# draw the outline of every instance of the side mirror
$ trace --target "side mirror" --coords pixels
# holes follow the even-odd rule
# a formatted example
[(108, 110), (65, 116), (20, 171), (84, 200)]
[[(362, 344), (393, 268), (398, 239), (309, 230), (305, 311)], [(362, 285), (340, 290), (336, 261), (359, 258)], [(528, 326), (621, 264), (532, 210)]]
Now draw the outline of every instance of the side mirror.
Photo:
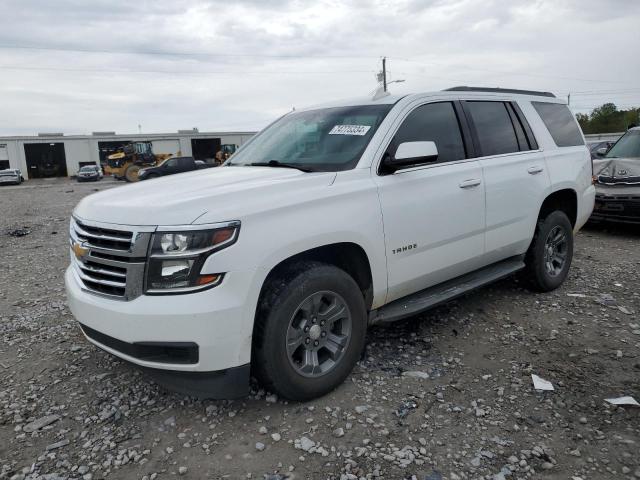
[(431, 141), (416, 141), (412, 142), (403, 142), (398, 146), (394, 155), (387, 153), (384, 158), (382, 164), (383, 170), (387, 173), (393, 173), (400, 169), (435, 161), (438, 157), (438, 151), (435, 142)]
[(596, 149), (596, 155), (599, 157), (604, 157), (606, 154), (609, 148), (603, 147)]

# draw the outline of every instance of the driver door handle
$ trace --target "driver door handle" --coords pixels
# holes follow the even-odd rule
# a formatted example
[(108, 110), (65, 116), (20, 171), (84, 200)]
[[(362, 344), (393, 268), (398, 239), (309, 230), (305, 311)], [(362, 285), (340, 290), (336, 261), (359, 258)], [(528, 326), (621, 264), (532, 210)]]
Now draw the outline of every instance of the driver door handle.
[(529, 174), (534, 175), (540, 173), (544, 170), (542, 166), (536, 165), (528, 168), (527, 171)]
[(459, 187), (463, 189), (471, 188), (479, 186), (481, 184), (481, 180), (479, 179), (469, 179), (464, 181), (459, 184)]

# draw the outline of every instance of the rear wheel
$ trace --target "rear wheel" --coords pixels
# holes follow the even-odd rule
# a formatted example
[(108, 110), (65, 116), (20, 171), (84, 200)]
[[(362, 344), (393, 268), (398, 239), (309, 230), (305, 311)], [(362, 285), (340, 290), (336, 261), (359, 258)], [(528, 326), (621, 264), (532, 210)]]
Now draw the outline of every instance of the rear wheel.
[(254, 368), (256, 375), (266, 387), (291, 400), (305, 401), (326, 394), (341, 384), (351, 371), (359, 358), (364, 347), (366, 328), (366, 309), (360, 287), (347, 273), (336, 267), (315, 262), (308, 262), (294, 266), (292, 270), (271, 282), (264, 294), (259, 308), (254, 345)]
[(140, 166), (135, 164), (130, 164), (127, 168), (125, 172), (125, 180), (128, 182), (136, 182), (139, 180), (138, 177), (138, 173), (141, 167)]
[(526, 268), (524, 272), (527, 281), (534, 290), (544, 292), (553, 290), (559, 287), (567, 277), (572, 260), (573, 250), (573, 228), (566, 214), (561, 211), (555, 211), (538, 221), (535, 235), (526, 257)]

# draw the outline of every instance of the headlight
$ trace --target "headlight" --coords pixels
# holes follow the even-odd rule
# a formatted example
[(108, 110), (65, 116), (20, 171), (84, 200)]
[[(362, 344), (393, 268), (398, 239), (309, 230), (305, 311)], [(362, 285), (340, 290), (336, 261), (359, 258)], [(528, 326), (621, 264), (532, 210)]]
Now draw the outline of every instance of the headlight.
[(237, 240), (240, 226), (240, 222), (229, 222), (212, 228), (201, 226), (188, 227), (184, 230), (177, 228), (173, 231), (169, 231), (169, 227), (163, 227), (154, 233), (147, 267), (145, 292), (149, 294), (187, 293), (210, 288), (219, 284), (222, 280), (224, 272), (213, 274), (202, 274), (201, 270), (207, 258), (215, 252), (232, 245)]

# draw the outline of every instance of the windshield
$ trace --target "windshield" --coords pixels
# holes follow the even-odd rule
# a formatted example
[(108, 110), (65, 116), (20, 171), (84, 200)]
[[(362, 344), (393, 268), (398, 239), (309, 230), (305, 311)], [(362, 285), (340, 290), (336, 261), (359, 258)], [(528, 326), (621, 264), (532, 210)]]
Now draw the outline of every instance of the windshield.
[(281, 118), (263, 131), (243, 149), (236, 153), (226, 166), (261, 164), (286, 164), (303, 167), (313, 171), (338, 171), (350, 169), (354, 167), (380, 124), (393, 105), (366, 105), (320, 109), (291, 113)]
[(80, 172), (92, 172), (96, 170), (96, 167), (94, 166), (85, 166), (80, 169)]
[(618, 140), (616, 144), (609, 150), (605, 156), (605, 158), (627, 158), (640, 157), (640, 130), (630, 130)]

